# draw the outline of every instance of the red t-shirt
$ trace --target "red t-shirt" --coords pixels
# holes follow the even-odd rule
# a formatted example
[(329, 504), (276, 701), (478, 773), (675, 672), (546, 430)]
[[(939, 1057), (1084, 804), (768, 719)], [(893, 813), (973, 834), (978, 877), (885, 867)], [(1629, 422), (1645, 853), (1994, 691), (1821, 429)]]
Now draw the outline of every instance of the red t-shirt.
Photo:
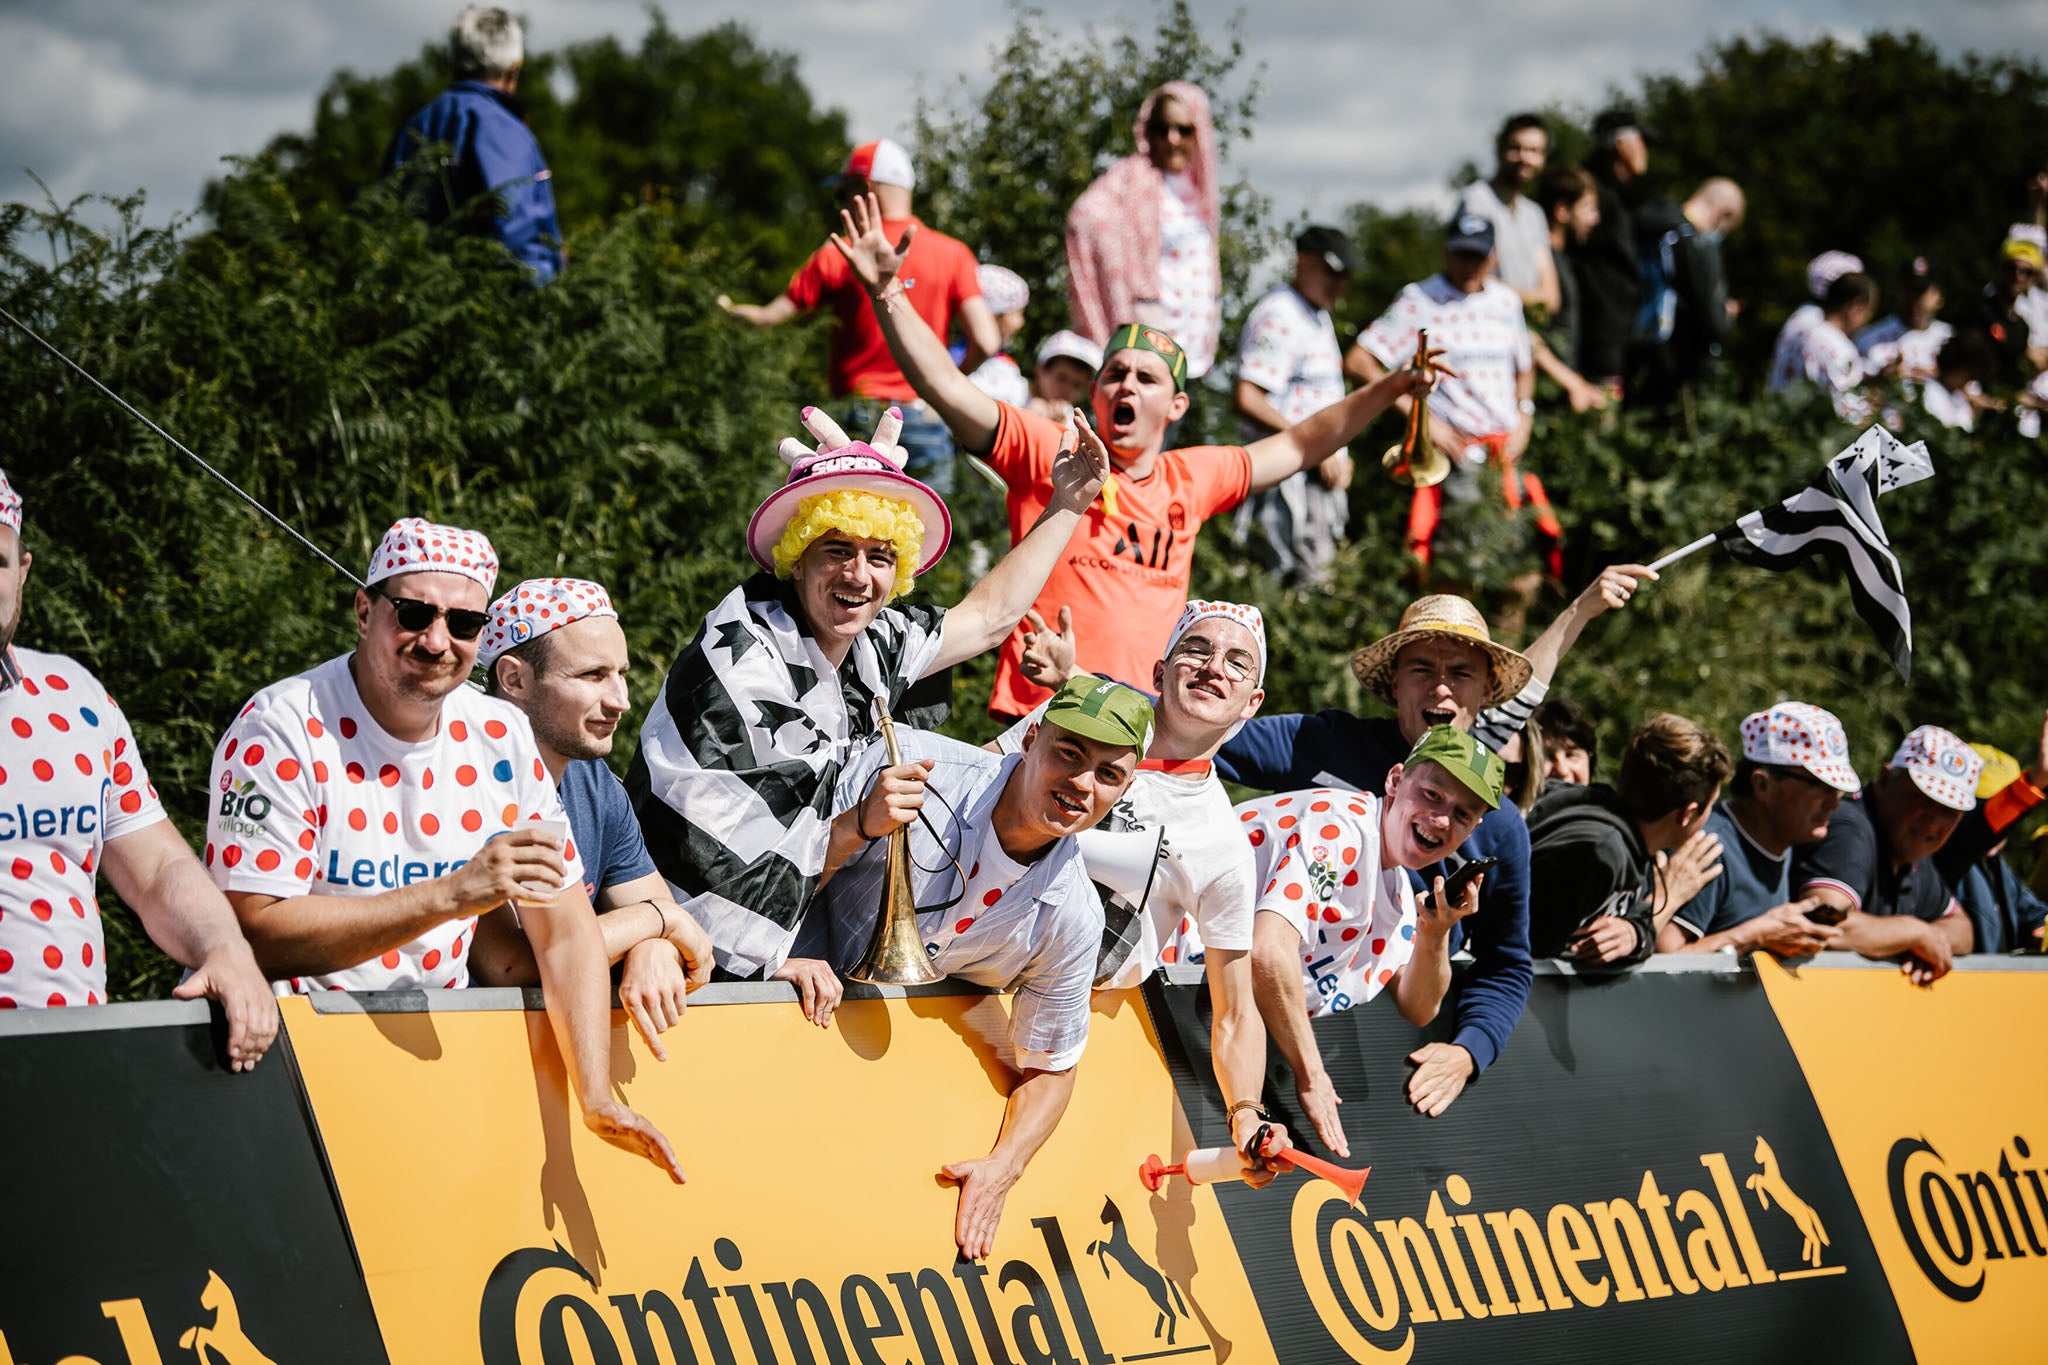
[[(806, 313), (829, 303), (837, 321), (831, 335), (828, 377), (833, 396), (854, 395), (895, 400), (916, 399), (916, 391), (901, 373), (874, 318), (869, 300), (837, 248), (827, 241), (794, 275), (785, 294)], [(953, 318), (963, 300), (980, 296), (976, 257), (962, 242), (920, 224), (898, 276), (904, 283), (907, 301), (941, 339), (948, 337)], [(894, 241), (917, 219), (883, 220), (882, 229)]]
[[(1050, 625), (1063, 605), (1072, 611), (1078, 667), (1150, 691), (1153, 665), (1162, 657), (1167, 637), (1186, 603), (1195, 536), (1206, 519), (1235, 507), (1249, 492), (1251, 461), (1243, 447), (1198, 447), (1163, 452), (1142, 481), (1113, 470), (1115, 517), (1106, 509), (1107, 491), (1093, 503), (1051, 573), (1034, 607)], [(1062, 427), (1045, 418), (998, 401), (999, 419), (989, 463), (1007, 482), (1012, 544), (1022, 539), (1052, 499), (1049, 473), (1063, 436)], [(1051, 695), (1021, 674), (1022, 632), (1012, 632), (1001, 650), (990, 711), (1021, 717)]]

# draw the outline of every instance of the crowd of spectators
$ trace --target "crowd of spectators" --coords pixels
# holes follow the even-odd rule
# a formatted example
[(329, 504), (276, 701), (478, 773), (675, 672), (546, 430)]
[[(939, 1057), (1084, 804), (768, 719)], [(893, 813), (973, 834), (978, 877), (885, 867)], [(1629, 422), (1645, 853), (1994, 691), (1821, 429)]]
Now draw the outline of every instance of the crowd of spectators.
[[(29, 567), (22, 501), (0, 477), (0, 783), (39, 784), (56, 805), (17, 823), (19, 889), (0, 916), (0, 1005), (99, 1004), (108, 992), (94, 878), (99, 869), (191, 976), (179, 992), (223, 1002), (236, 1066), (254, 1065), (278, 1027), (269, 993), (538, 984), (588, 1125), (682, 1178), (666, 1139), (613, 1093), (605, 995), (610, 985), (658, 1057), (691, 991), (717, 974), (791, 982), (810, 1021), (828, 1028), (872, 920), (891, 832), (909, 837), (920, 934), (937, 971), (1013, 992), (1006, 1058), (1017, 1078), (992, 1151), (954, 1164), (963, 1251), (986, 1254), (1008, 1189), (1062, 1115), (1087, 1040), (1090, 990), (1134, 986), (1165, 966), (1202, 967), (1214, 1005), (1215, 1076), (1255, 1183), (1285, 1133), (1262, 1100), (1268, 1034), (1293, 1071), (1299, 1117), (1337, 1154), (1349, 1146), (1310, 1021), (1386, 994), (1418, 1026), (1448, 1010), (1450, 1026), (1409, 1056), (1408, 1101), (1435, 1116), (1503, 1053), (1542, 957), (1618, 971), (1668, 953), (1864, 954), (1931, 984), (1965, 954), (2039, 949), (2045, 907), (1997, 855), (2048, 786), (2048, 725), (2031, 766), (1924, 723), (1864, 782), (1840, 721), (1812, 701), (1762, 697), (1734, 736), (1667, 713), (1642, 721), (1604, 783), (1594, 721), (1549, 687), (1587, 626), (1657, 577), (1635, 564), (1610, 566), (1519, 652), (1463, 597), (1424, 595), (1350, 662), (1388, 716), (1267, 707), (1268, 634), (1253, 605), (1188, 599), (1193, 546), (1204, 523), (1231, 512), (1273, 569), (1314, 585), (1343, 537), (1351, 443), (1379, 413), (1412, 405), (1453, 468), (1443, 488), (1415, 490), (1407, 541), (1425, 563), (1437, 521), (1487, 479), (1535, 510), (1551, 574), (1560, 530), (1527, 460), (1539, 369), (1579, 408), (1666, 399), (1698, 378), (1735, 317), (1717, 247), (1745, 212), (1740, 187), (1713, 177), (1681, 203), (1641, 199), (1650, 143), (1629, 110), (1601, 114), (1586, 167), (1547, 168), (1548, 130), (1526, 114), (1502, 125), (1494, 176), (1469, 187), (1445, 231), (1442, 262), (1342, 349), (1329, 312), (1361, 265), (1356, 244), (1328, 225), (1298, 234), (1292, 277), (1253, 308), (1235, 354), (1243, 445), (1175, 447), (1189, 389), (1221, 348), (1215, 138), (1202, 91), (1175, 81), (1143, 102), (1136, 145), (1074, 203), (1067, 240), (1073, 324), (1013, 358), (1032, 284), (916, 220), (911, 156), (886, 138), (857, 147), (840, 169), (843, 220), (774, 302), (726, 308), (756, 326), (832, 309), (831, 413), (811, 408), (747, 534), (760, 573), (733, 588), (677, 653), (623, 782), (605, 762), (629, 705), (621, 609), (596, 582), (530, 578), (493, 599), (498, 560), (485, 533), (403, 517), (381, 540), (354, 597), (355, 647), (257, 691), (219, 736), (201, 852), (170, 828), (118, 707), (82, 666), (12, 641)], [(1857, 259), (1823, 252), (1773, 357), (1771, 385), (1816, 384), (1854, 421), (1906, 396), (1964, 426), (2037, 377), (2048, 351), (2040, 224), (2013, 229), (1996, 279), (1949, 322), (1939, 274), (1917, 261), (1889, 316)], [(525, 174), (499, 222), (540, 281), (560, 269), (541, 181), (494, 158), (510, 135), (519, 31), (501, 12), (465, 11), (454, 36), (458, 83), (406, 127), (405, 140), (452, 145), (479, 193)], [(900, 600), (949, 546), (955, 456), (973, 457), (1005, 487), (1010, 547), (953, 606)], [(985, 752), (934, 734), (917, 685), (1000, 649), (990, 710), (1010, 728)], [(1097, 882), (1102, 836), (1150, 835), (1158, 876), (1135, 898)], [(900, 760), (883, 743), (889, 714), (903, 723)], [(1224, 780), (1265, 794), (1232, 806)]]

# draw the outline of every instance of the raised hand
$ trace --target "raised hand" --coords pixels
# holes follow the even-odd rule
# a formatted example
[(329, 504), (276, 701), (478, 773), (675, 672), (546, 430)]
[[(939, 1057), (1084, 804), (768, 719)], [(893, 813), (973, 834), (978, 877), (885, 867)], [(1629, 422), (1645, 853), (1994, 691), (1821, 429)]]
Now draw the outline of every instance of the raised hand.
[(1063, 605), (1057, 614), (1058, 630), (1051, 630), (1034, 608), (1026, 611), (1020, 669), (1026, 678), (1042, 687), (1055, 691), (1075, 672), (1075, 642), (1070, 608)]
[(855, 278), (871, 298), (881, 295), (894, 279), (904, 260), (918, 226), (913, 222), (907, 227), (900, 240), (892, 244), (884, 231), (882, 216), (876, 196), (872, 193), (854, 199), (850, 209), (841, 209), (844, 236), (834, 232), (829, 239), (846, 260)]
[(1619, 564), (1606, 567), (1595, 581), (1580, 593), (1578, 603), (1589, 619), (1593, 616), (1625, 606), (1643, 581), (1657, 582), (1661, 576), (1655, 571), (1639, 564)]
[(1069, 510), (1080, 513), (1094, 500), (1111, 473), (1110, 457), (1106, 446), (1091, 426), (1077, 418), (1070, 418), (1068, 429), (1071, 440), (1065, 440), (1050, 469), (1049, 476), (1053, 489), (1049, 510)]

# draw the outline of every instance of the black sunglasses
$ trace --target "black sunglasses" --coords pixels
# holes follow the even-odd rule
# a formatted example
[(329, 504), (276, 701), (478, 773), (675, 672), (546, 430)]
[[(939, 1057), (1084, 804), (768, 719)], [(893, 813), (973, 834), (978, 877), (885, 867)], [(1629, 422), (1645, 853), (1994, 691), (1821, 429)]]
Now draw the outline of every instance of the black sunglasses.
[(444, 608), (432, 603), (391, 595), (380, 587), (372, 586), (367, 590), (390, 603), (399, 626), (410, 634), (427, 631), (437, 619), (445, 616), (448, 632), (453, 639), (467, 641), (477, 638), (489, 620), (489, 612), (469, 609)]

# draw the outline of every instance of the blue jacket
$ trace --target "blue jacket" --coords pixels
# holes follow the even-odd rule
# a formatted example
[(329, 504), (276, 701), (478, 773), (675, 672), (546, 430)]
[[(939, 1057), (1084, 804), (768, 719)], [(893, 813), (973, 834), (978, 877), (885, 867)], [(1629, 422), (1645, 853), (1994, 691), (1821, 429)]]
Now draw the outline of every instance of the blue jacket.
[(521, 116), (517, 99), (476, 80), (456, 83), (414, 116), (394, 140), (386, 156), (386, 172), (397, 172), (428, 146), (444, 145), (451, 150), (441, 166), (414, 168), (425, 173), (428, 221), (437, 223), (478, 194), (492, 191), (502, 200), (496, 234), (512, 254), (532, 269), (536, 284), (551, 281), (562, 269), (561, 235), (547, 167), (540, 146)]
[(2035, 950), (2039, 942), (2032, 936), (2048, 917), (2048, 907), (2023, 884), (2001, 857), (1987, 856), (1971, 866), (1957, 889), (1957, 896), (1974, 924), (1976, 953), (1991, 954)]
[[(1467, 1049), (1481, 1073), (1495, 1058), (1520, 1018), (1533, 981), (1529, 942), (1529, 837), (1522, 813), (1505, 798), (1499, 809), (1486, 816), (1459, 850), (1463, 858), (1498, 857), (1502, 864), (1486, 876), (1479, 911), (1455, 929), (1450, 950), (1469, 946), (1474, 966), (1456, 996), (1457, 1023), (1453, 1041)], [(1341, 710), (1253, 718), (1220, 750), (1217, 771), (1230, 780), (1275, 792), (1319, 786), (1341, 786), (1383, 795), (1387, 770), (1405, 759), (1410, 749), (1393, 718), (1364, 719)], [(1410, 872), (1411, 883), (1422, 890), (1441, 868)]]

